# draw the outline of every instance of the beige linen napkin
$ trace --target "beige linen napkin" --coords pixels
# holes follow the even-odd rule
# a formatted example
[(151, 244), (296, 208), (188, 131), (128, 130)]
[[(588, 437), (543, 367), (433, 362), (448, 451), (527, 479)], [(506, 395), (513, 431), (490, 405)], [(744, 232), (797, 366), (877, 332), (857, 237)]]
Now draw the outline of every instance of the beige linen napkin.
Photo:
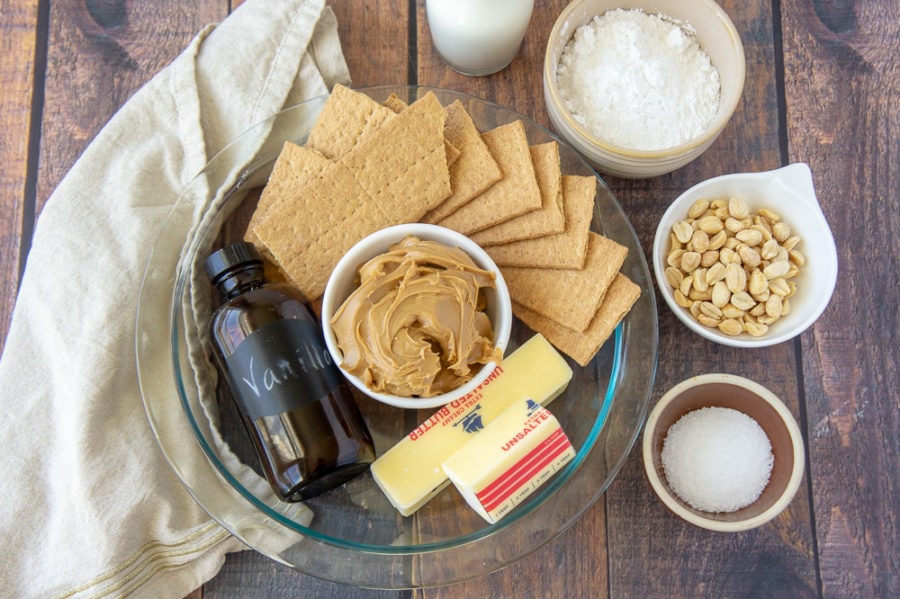
[[(162, 225), (183, 188), (228, 140), (283, 107), (326, 92), (336, 83), (350, 84), (332, 12), (319, 0), (248, 0), (221, 24), (201, 31), (182, 55), (135, 94), (98, 135), (52, 195), (39, 218), (0, 367), (0, 478), (3, 482), (0, 516), (0, 594), (18, 597), (182, 597), (215, 575), (228, 552), (246, 548), (199, 507), (166, 463), (149, 426), (141, 400), (135, 366), (135, 310), (145, 264)], [(207, 206), (197, 205), (184, 212), (184, 231), (199, 223)], [(177, 441), (187, 453), (197, 452), (197, 442), (188, 435)], [(166, 331), (169, 323), (161, 317), (158, 327)], [(175, 244), (185, 238), (162, 236)]]

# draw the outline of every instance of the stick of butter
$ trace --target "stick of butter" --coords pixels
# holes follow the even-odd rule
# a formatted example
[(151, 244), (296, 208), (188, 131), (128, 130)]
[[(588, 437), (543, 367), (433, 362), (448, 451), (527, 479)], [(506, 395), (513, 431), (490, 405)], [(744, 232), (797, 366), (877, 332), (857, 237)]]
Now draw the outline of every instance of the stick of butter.
[(516, 401), (532, 398), (542, 405), (548, 404), (563, 392), (574, 374), (564, 359), (541, 334), (536, 334), (504, 359), (484, 382), (468, 394), (442, 407), (371, 464), (371, 472), (375, 481), (397, 510), (404, 516), (409, 516), (442, 490), (449, 482), (442, 468), (443, 462), (470, 440), (490, 422)]
[(495, 523), (536, 490), (575, 456), (575, 450), (555, 417), (538, 403), (530, 399), (515, 402), (485, 428), (483, 432), (472, 439), (443, 463), (443, 470), (472, 508), (491, 524)]

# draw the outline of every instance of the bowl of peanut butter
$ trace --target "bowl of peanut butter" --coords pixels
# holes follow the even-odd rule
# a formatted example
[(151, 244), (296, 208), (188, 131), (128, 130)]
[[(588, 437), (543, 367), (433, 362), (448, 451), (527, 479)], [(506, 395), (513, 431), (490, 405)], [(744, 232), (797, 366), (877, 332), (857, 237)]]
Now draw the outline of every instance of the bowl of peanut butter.
[(387, 227), (361, 240), (342, 257), (330, 276), (322, 300), (322, 325), (327, 348), (347, 379), (364, 394), (386, 404), (409, 409), (432, 408), (444, 405), (478, 389), (504, 357), (512, 325), (512, 307), (508, 289), (498, 267), (483, 249), (467, 237), (442, 226), (416, 223)]

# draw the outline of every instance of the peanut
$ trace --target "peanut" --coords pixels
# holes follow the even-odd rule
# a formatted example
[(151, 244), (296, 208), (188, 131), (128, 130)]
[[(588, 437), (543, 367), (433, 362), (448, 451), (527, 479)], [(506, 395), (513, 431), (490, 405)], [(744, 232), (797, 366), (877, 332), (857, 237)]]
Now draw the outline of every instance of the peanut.
[(741, 198), (733, 197), (729, 199), (728, 205), (731, 216), (738, 219), (743, 219), (750, 216), (750, 210), (746, 201)]
[(741, 320), (745, 316), (746, 312), (730, 303), (722, 307), (722, 313), (724, 317), (728, 319), (732, 319)]
[[(690, 273), (697, 269), (700, 265), (701, 257), (699, 253), (691, 251), (687, 251), (682, 254), (681, 263), (681, 270), (686, 273)], [(788, 272), (786, 268), (785, 273)]]
[(737, 252), (744, 266), (751, 269), (755, 269), (761, 263), (762, 259), (759, 253), (752, 247), (742, 244), (737, 248)]
[(707, 250), (701, 254), (701, 265), (705, 268), (709, 268), (713, 266), (718, 263), (719, 259), (719, 252), (715, 250)]
[(745, 332), (752, 336), (756, 337), (760, 337), (766, 334), (768, 330), (768, 326), (764, 324), (758, 322), (750, 321), (745, 321), (743, 324), (743, 328)]
[(724, 229), (724, 224), (715, 214), (710, 214), (699, 219), (698, 224), (699, 229), (710, 235), (715, 235)]
[(669, 250), (666, 256), (665, 277), (678, 305), (688, 310), (698, 322), (732, 337), (743, 333), (755, 337), (766, 335), (771, 325), (790, 311), (790, 299), (796, 292), (795, 279), (808, 260), (797, 248), (801, 240), (773, 209), (763, 208), (753, 213), (746, 201), (740, 198), (707, 200), (701, 198), (691, 205), (685, 219), (675, 223), (669, 233)]
[(692, 236), (690, 240), (690, 244), (693, 250), (702, 254), (709, 250), (709, 235), (702, 230), (692, 231)]
[(688, 212), (688, 218), (692, 220), (696, 220), (706, 213), (710, 206), (710, 201), (703, 199), (699, 199), (693, 203)]
[(694, 232), (692, 225), (686, 221), (678, 221), (673, 227), (673, 232), (678, 241), (683, 244), (687, 244), (691, 239)]
[(783, 315), (783, 305), (781, 296), (772, 294), (766, 302), (766, 314), (770, 316), (778, 318)]
[[(750, 275), (748, 289), (751, 295), (757, 295), (761, 294), (769, 288), (769, 283), (765, 276), (758, 268), (754, 268)], [(666, 274), (668, 280), (669, 273), (667, 268)]]
[(714, 284), (725, 279), (726, 266), (721, 262), (717, 261), (708, 267), (706, 275), (707, 281), (710, 284)]
[(776, 222), (772, 227), (772, 232), (773, 236), (778, 242), (783, 243), (791, 237), (791, 231), (789, 225), (783, 222)]
[(745, 223), (741, 220), (733, 217), (729, 217), (724, 224), (726, 230), (732, 234), (736, 234), (746, 229)]
[(745, 290), (747, 285), (747, 274), (743, 267), (736, 263), (731, 263), (726, 266), (725, 281), (728, 288), (732, 293), (736, 293)]
[(713, 286), (711, 302), (718, 307), (722, 307), (729, 303), (732, 295), (724, 281), (718, 281)]
[(744, 329), (742, 322), (739, 320), (731, 318), (723, 320), (718, 326), (719, 330), (729, 336), (736, 336), (742, 333)]
[(744, 229), (737, 231), (735, 236), (748, 246), (752, 247), (759, 246), (763, 240), (763, 233), (756, 229)]
[(665, 273), (666, 279), (670, 287), (676, 288), (680, 287), (681, 283), (684, 279), (684, 275), (680, 269), (673, 266), (670, 266), (665, 269)]
[(710, 237), (708, 250), (718, 250), (722, 248), (727, 240), (728, 236), (726, 232), (723, 230)]
[(708, 289), (709, 285), (707, 278), (707, 269), (702, 267), (696, 269), (693, 274), (693, 280), (692, 284), (693, 288), (700, 292), (704, 292)]
[(788, 273), (790, 269), (790, 263), (787, 261), (774, 261), (767, 265), (763, 270), (763, 273), (769, 280), (782, 277)]

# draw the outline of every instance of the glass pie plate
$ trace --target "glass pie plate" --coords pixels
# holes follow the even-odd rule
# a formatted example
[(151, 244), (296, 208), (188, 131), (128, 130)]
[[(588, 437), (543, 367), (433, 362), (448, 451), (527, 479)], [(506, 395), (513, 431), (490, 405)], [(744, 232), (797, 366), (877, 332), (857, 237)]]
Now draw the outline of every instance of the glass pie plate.
[[(634, 231), (610, 190), (599, 176), (592, 229), (626, 246), (629, 251), (622, 272), (640, 286), (643, 294), (590, 364), (583, 368), (569, 360), (575, 374), (566, 391), (549, 405), (577, 450), (577, 457), (503, 519), (491, 526), (479, 517), (451, 485), (414, 514), (404, 518), (394, 509), (367, 472), (339, 488), (301, 504), (278, 501), (262, 477), (230, 397), (218, 386), (205, 328), (214, 300), (202, 264), (211, 251), (241, 237), (258, 195), (285, 140), (303, 144), (326, 100), (324, 96), (289, 108), (246, 131), (215, 156), (178, 199), (149, 258), (139, 297), (136, 340), (138, 374), (149, 422), (169, 464), (199, 504), (226, 529), (261, 554), (315, 577), (359, 586), (400, 589), (442, 585), (477, 577), (504, 567), (540, 548), (569, 527), (606, 491), (634, 445), (645, 418), (656, 369), (658, 336), (656, 305), (648, 265)], [(358, 90), (381, 102), (393, 93), (409, 103), (430, 90), (445, 105), (459, 99), (481, 131), (515, 120), (523, 120), (530, 143), (559, 142), (563, 174), (598, 176), (568, 144), (529, 119), (493, 103), (453, 91), (412, 86), (380, 86)], [(396, 409), (357, 395), (380, 455), (434, 411)], [(517, 319), (510, 340), (510, 351), (535, 334)]]

